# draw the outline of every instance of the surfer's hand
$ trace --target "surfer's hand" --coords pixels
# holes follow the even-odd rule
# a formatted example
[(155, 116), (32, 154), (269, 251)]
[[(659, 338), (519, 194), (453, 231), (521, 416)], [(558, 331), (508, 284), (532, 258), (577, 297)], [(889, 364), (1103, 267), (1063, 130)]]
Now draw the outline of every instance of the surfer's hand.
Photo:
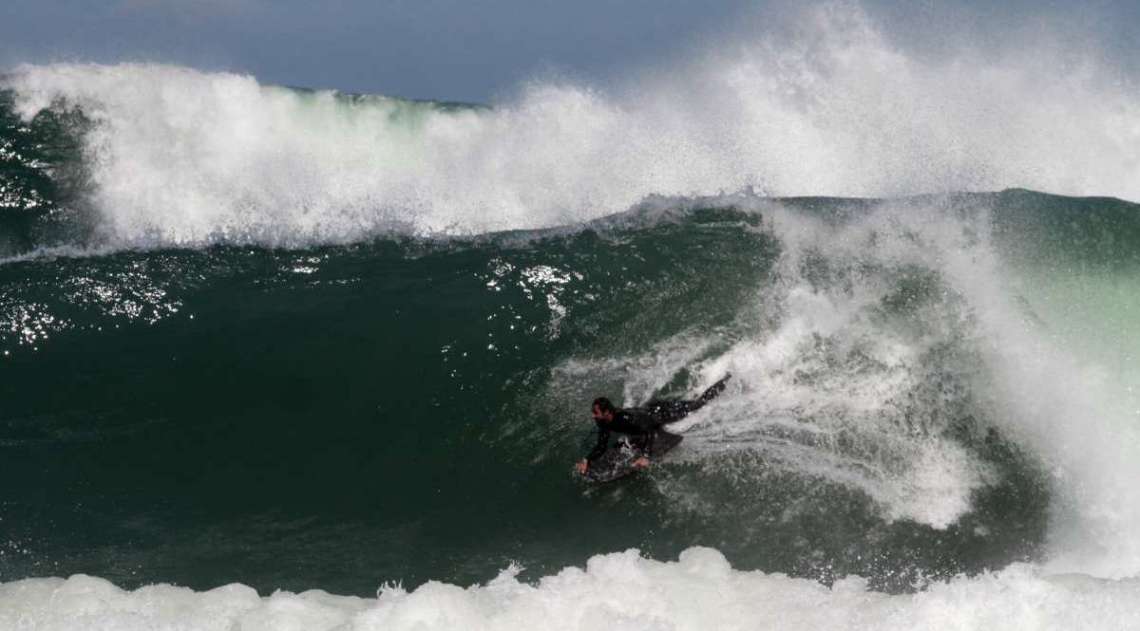
[(579, 474), (586, 474), (588, 468), (588, 464), (587, 460), (580, 460), (576, 465), (576, 469)]
[(648, 458), (644, 456), (637, 458), (633, 463), (633, 466), (639, 468), (644, 468), (649, 466), (650, 462)]

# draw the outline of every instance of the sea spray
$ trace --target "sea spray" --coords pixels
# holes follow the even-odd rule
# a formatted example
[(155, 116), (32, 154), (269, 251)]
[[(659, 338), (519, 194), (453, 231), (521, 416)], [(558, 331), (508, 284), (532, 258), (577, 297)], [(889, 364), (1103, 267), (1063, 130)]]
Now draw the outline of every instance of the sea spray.
[(536, 82), (493, 108), (465, 108), (261, 85), (253, 77), (156, 64), (22, 66), (4, 80), (24, 121), (51, 109), (78, 107), (94, 124), (84, 137), (97, 238), (116, 247), (240, 243), (291, 246), (352, 242), (393, 231), (452, 235), (575, 224), (627, 209), (650, 195), (687, 196), (751, 190), (770, 195), (888, 196), (1023, 186), (1070, 195), (1099, 194), (1140, 200), (1140, 101), (1133, 86), (1103, 64), (1071, 62), (1074, 53), (1042, 44), (1029, 54), (978, 60), (971, 50), (942, 60), (907, 56), (856, 9), (833, 6), (806, 12), (795, 39), (764, 33), (681, 64), (671, 72), (632, 78), (614, 88)]

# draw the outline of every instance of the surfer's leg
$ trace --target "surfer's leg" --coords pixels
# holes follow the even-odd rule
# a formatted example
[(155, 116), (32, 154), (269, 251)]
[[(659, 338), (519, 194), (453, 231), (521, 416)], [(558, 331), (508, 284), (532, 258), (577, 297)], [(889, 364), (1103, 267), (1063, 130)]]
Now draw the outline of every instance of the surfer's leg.
[(661, 425), (678, 421), (697, 408), (696, 401), (676, 400), (663, 400), (659, 401), (651, 401), (645, 408), (653, 418), (658, 425)]
[(731, 373), (725, 375), (722, 379), (710, 386), (697, 400), (698, 404), (694, 410), (704, 405), (721, 394), (725, 390), (727, 381), (731, 378)]
[(671, 406), (670, 411), (671, 413), (667, 419), (662, 421), (664, 423), (671, 423), (679, 420), (690, 413), (699, 409), (718, 396), (725, 390), (727, 380), (732, 376), (729, 374), (708, 388), (698, 399), (689, 401), (676, 401), (668, 402)]
[(697, 400), (664, 400), (652, 401), (643, 408), (651, 415), (658, 424), (663, 425), (679, 421), (689, 414), (699, 409), (716, 397), (725, 390), (727, 380), (732, 376), (729, 374), (708, 388)]

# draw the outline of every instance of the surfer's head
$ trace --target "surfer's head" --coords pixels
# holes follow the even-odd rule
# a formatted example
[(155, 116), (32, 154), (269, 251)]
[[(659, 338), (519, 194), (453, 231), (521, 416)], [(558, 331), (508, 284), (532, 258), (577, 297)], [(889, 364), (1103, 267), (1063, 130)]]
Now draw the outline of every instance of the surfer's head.
[(593, 418), (597, 421), (612, 421), (616, 409), (608, 398), (602, 397), (595, 399), (592, 406)]

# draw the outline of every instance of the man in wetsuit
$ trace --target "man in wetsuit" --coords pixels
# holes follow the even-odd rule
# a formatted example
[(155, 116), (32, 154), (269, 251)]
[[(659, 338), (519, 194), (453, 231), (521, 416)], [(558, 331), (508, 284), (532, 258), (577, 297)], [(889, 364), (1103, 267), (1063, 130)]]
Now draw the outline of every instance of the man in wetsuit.
[(609, 448), (609, 439), (612, 431), (629, 436), (629, 443), (642, 454), (632, 465), (639, 468), (649, 466), (650, 458), (656, 455), (653, 449), (656, 437), (667, 433), (662, 426), (680, 420), (703, 406), (721, 393), (731, 375), (727, 375), (710, 387), (697, 400), (670, 400), (652, 401), (642, 408), (617, 408), (605, 397), (595, 398), (592, 408), (593, 416), (598, 429), (598, 438), (594, 449), (576, 465), (577, 471), (584, 476), (589, 469)]

